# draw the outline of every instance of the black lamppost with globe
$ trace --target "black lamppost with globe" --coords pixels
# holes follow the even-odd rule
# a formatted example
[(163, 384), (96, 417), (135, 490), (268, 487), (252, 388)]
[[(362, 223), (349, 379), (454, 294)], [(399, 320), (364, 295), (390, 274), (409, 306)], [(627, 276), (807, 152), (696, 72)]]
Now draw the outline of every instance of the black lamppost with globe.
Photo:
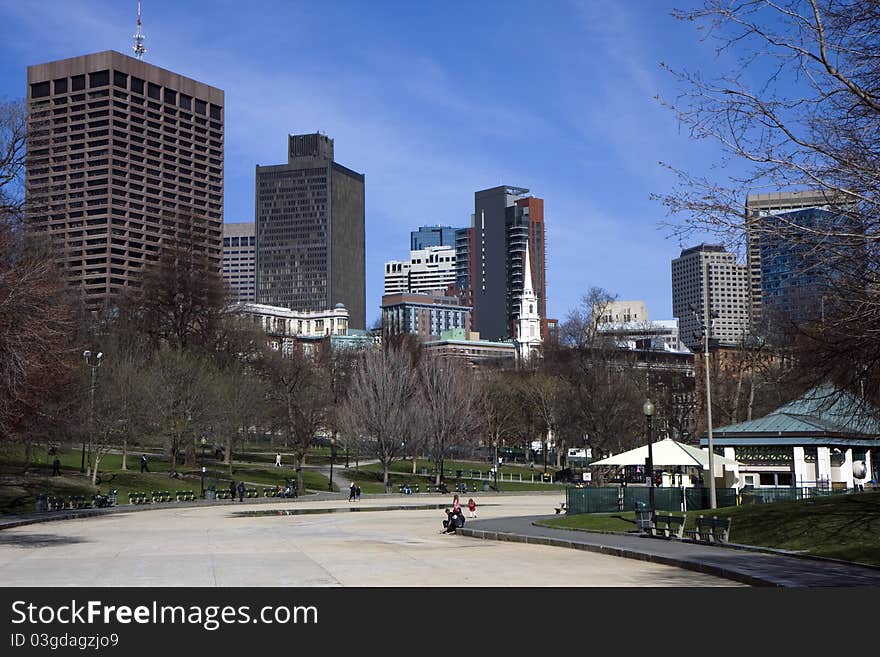
[(646, 400), (643, 406), (643, 410), (646, 420), (648, 446), (647, 469), (647, 475), (649, 479), (649, 506), (652, 523), (655, 521), (654, 474), (652, 446), (653, 440), (652, 419), (655, 409), (654, 405), (650, 400)]

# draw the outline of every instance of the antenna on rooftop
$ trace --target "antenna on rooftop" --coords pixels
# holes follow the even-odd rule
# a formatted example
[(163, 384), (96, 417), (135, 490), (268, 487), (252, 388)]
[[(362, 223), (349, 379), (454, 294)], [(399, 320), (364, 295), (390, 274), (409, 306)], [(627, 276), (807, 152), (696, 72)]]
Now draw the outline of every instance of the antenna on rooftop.
[(137, 33), (132, 37), (135, 39), (135, 43), (133, 47), (133, 50), (137, 59), (142, 60), (146, 50), (143, 44), (145, 37), (141, 31), (142, 22), (141, 19), (141, 1), (138, 0), (137, 7)]

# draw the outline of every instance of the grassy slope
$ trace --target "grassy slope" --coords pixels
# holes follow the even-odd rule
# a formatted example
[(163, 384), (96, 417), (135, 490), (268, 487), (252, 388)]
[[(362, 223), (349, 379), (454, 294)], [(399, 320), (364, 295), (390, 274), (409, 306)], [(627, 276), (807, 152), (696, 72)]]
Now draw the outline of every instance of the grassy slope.
[[(58, 455), (62, 468), (62, 476), (51, 477), (51, 458), (44, 452), (35, 455), (28, 473), (22, 473), (21, 454), (13, 450), (5, 450), (0, 456), (0, 514), (34, 512), (36, 493), (65, 496), (82, 495), (90, 497), (98, 490), (105, 493), (112, 488), (118, 489), (119, 504), (127, 504), (129, 492), (169, 491), (173, 495), (176, 490), (192, 490), (198, 495), (201, 488), (200, 469), (178, 466), (178, 471), (185, 476), (181, 478), (169, 478), (170, 461), (156, 456), (148, 456), (149, 473), (141, 473), (139, 466), (140, 453), (128, 455), (128, 471), (121, 470), (121, 454), (107, 454), (99, 464), (99, 483), (96, 489), (80, 470), (81, 451), (73, 449), (60, 449)], [(274, 485), (283, 484), (286, 478), (295, 477), (293, 469), (234, 464), (232, 475), (222, 463), (207, 461), (205, 486), (228, 487), (230, 479), (243, 480), (258, 487)], [(328, 479), (319, 472), (303, 469), (304, 484), (308, 490), (328, 491)]]
[[(830, 496), (795, 502), (782, 502), (718, 509), (710, 514), (732, 518), (731, 540), (736, 543), (800, 551), (810, 554), (876, 565), (880, 564), (880, 492)], [(549, 526), (588, 529), (604, 531), (631, 531), (635, 529), (634, 513), (580, 514), (551, 519), (542, 523)], [(705, 511), (688, 512), (687, 528), (691, 528), (697, 515), (711, 515)]]

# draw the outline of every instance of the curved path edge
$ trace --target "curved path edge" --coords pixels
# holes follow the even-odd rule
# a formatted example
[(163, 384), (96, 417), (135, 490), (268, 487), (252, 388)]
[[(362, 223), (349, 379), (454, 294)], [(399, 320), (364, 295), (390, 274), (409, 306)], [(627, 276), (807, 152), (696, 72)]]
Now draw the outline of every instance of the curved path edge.
[(798, 587), (835, 587), (880, 586), (880, 569), (836, 560), (811, 558), (807, 555), (790, 555), (762, 550), (750, 550), (740, 545), (727, 547), (632, 535), (566, 530), (535, 525), (535, 521), (553, 516), (532, 516), (473, 521), (456, 531), (461, 535), (480, 539), (540, 544), (596, 552), (620, 557), (654, 562), (712, 575), (755, 586)]

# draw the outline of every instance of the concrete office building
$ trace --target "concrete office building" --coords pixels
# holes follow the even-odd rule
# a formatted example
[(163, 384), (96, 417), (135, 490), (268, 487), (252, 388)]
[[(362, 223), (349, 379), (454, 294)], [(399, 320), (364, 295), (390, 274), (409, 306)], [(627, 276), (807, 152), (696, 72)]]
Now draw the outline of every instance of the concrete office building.
[(411, 244), (410, 249), (413, 251), (421, 250), (433, 246), (443, 246), (454, 247), (455, 243), (456, 229), (449, 226), (439, 226), (422, 226), (416, 231), (411, 231)]
[(514, 338), (524, 280), (525, 248), (529, 248), (533, 289), (537, 300), (537, 310), (541, 320), (542, 338), (547, 336), (544, 215), (542, 199), (528, 196), (528, 189), (504, 185), (476, 192), (473, 222), (473, 239), (469, 253), (471, 261), (469, 285), (473, 295), (474, 325), (481, 335), (491, 340)]
[(138, 287), (143, 267), (158, 259), (162, 247), (171, 244), (191, 249), (219, 272), (221, 265), (224, 168), (224, 91), (112, 50), (27, 67), (27, 106), (28, 116), (26, 179), (27, 199), (25, 227), (28, 234), (48, 236), (57, 248), (67, 285), (82, 290), (89, 308), (97, 308), (129, 286)]
[(289, 135), (287, 164), (256, 167), (256, 191), (255, 214), (257, 251), (256, 262), (256, 296), (259, 303), (301, 310), (319, 310), (343, 303), (350, 313), (351, 328), (364, 329), (366, 322), (365, 299), (365, 234), (364, 175), (351, 170), (334, 161), (334, 141), (324, 134)]
[(255, 261), (256, 257), (255, 234), (255, 227), (252, 221), (242, 223), (223, 223), (222, 276), (232, 301), (242, 303), (255, 303)]
[(433, 246), (411, 252), (409, 261), (389, 261), (385, 263), (385, 277), (384, 294), (409, 293), (425, 293), (435, 291), (444, 291), (456, 282), (456, 254), (454, 248), (446, 246)]
[(704, 309), (707, 305), (711, 323), (710, 337), (724, 345), (739, 344), (748, 333), (749, 311), (748, 271), (746, 266), (737, 264), (735, 254), (726, 251), (722, 245), (701, 244), (681, 251), (680, 257), (672, 261), (672, 281), (673, 315), (679, 319), (680, 339), (690, 350), (698, 350), (700, 346)]
[(612, 301), (593, 308), (592, 312), (600, 314), (597, 323), (602, 324), (634, 323), (647, 322), (649, 318), (646, 306), (643, 301)]

